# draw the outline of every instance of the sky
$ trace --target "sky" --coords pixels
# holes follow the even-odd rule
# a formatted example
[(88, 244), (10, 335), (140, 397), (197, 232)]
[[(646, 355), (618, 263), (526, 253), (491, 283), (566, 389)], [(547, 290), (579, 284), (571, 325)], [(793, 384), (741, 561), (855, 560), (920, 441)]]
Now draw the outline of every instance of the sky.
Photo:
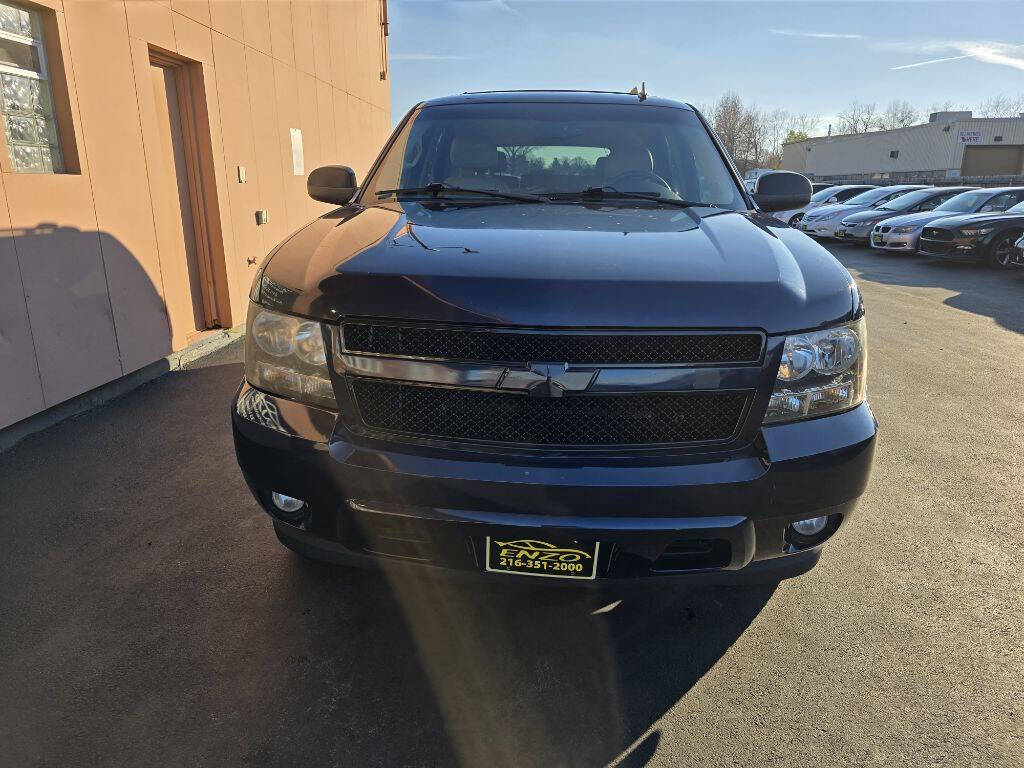
[(758, 107), (819, 116), (821, 132), (852, 100), (883, 106), (893, 99), (905, 99), (922, 110), (947, 101), (971, 106), (998, 93), (1024, 94), (1024, 4), (1021, 0), (938, 2), (850, 2), (819, 0), (812, 2), (705, 2), (616, 0), (389, 0), (391, 96), (392, 116), (396, 124), (417, 101), (464, 91), (543, 88), (627, 90), (645, 80), (649, 93), (701, 105), (713, 103), (724, 91), (733, 90)]

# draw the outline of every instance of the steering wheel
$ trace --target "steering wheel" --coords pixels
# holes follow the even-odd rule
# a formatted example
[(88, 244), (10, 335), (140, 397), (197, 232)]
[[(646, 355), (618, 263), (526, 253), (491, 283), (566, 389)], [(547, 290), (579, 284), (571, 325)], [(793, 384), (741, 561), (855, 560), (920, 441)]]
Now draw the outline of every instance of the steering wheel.
[(632, 169), (619, 174), (609, 180), (609, 186), (617, 187), (626, 191), (621, 185), (623, 181), (632, 179), (635, 180), (645, 182), (671, 190), (669, 183), (657, 174), (652, 171), (648, 171), (639, 169)]

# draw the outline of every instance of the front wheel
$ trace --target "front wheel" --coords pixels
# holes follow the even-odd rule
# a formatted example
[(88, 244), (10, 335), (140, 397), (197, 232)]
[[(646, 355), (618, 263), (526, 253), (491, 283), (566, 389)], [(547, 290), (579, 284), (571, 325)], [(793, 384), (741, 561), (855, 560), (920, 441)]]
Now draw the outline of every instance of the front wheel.
[(997, 237), (989, 248), (987, 260), (990, 266), (999, 269), (1010, 269), (1013, 265), (1013, 253), (1016, 240), (1020, 238), (1021, 232), (1007, 232)]

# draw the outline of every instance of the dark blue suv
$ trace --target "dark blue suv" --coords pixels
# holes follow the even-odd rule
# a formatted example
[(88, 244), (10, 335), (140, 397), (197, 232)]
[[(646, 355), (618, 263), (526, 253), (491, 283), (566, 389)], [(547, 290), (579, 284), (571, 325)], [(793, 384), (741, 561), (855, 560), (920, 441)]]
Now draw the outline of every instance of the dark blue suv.
[(558, 578), (575, 583), (666, 576), (719, 581), (785, 578), (813, 567), (824, 543), (848, 520), (869, 478), (877, 426), (865, 397), (867, 342), (861, 296), (847, 269), (811, 239), (766, 214), (807, 204), (811, 184), (797, 173), (766, 173), (749, 194), (715, 134), (693, 107), (643, 94), (515, 92), (466, 94), (419, 104), (401, 121), (361, 187), (345, 166), (320, 167), (307, 179), (311, 197), (340, 206), (295, 233), (266, 258), (251, 289), (244, 379), (232, 404), (235, 445), (243, 474), (285, 545), (309, 557), (353, 564), (408, 563), (501, 580), (509, 576)]

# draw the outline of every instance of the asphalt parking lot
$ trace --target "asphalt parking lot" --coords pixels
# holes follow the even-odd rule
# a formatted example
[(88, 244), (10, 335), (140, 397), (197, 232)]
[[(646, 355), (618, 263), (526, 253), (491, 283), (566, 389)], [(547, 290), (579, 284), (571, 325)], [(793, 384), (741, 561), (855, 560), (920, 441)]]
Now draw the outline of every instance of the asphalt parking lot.
[(304, 562), (277, 544), (267, 519), (251, 499), (234, 463), (227, 402), (241, 374), (238, 343), (191, 369), (166, 376), (103, 407), (32, 437), (0, 456), (0, 766), (597, 766), (879, 765), (1020, 766), (1024, 761), (1024, 461), (1024, 270), (1008, 274), (837, 245), (833, 250), (858, 278), (869, 310), (869, 396), (881, 426), (873, 481), (856, 517), (809, 575), (774, 586), (586, 593), (496, 584), (485, 589), (426, 578), (392, 578)]

